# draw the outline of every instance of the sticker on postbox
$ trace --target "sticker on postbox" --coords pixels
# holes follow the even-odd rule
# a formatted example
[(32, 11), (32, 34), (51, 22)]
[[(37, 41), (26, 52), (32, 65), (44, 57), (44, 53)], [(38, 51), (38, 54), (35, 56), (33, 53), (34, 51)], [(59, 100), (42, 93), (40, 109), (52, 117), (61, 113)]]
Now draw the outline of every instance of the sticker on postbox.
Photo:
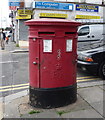
[(43, 49), (44, 47), (43, 52), (52, 52), (52, 40), (43, 40)]
[(68, 52), (72, 51), (72, 39), (70, 39), (66, 41), (66, 52)]

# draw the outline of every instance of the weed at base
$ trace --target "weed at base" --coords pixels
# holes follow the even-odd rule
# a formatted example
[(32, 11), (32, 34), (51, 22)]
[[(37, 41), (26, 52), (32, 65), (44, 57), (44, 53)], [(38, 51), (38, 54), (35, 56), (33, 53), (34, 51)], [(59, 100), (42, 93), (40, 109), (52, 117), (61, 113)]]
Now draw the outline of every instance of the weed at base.
[(19, 47), (19, 44), (16, 44), (16, 47)]
[(67, 112), (64, 111), (57, 111), (57, 115), (58, 113), (60, 116), (65, 113)]
[(39, 113), (41, 112), (37, 110), (33, 110), (28, 113), (31, 114)]

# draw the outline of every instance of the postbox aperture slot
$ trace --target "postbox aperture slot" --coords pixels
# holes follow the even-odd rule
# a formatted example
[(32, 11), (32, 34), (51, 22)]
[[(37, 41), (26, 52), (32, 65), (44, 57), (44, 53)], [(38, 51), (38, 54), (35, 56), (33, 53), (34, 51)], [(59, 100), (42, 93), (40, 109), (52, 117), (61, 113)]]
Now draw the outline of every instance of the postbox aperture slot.
[(38, 35), (41, 36), (54, 36), (55, 34), (55, 32), (38, 32)]

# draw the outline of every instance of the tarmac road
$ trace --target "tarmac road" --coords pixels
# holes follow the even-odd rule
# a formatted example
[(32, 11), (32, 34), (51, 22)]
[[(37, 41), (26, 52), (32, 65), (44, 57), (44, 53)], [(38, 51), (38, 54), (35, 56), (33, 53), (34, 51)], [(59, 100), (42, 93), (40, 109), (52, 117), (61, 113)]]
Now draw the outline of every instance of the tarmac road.
[[(1, 65), (2, 63), (2, 68), (1, 85), (0, 92), (2, 92), (2, 94), (0, 96), (3, 95), (1, 96), (6, 96), (12, 94), (28, 87), (24, 86), (25, 84), (26, 86), (28, 82), (29, 84), (28, 67), (28, 53), (12, 53), (4, 52), (2, 55), (2, 62), (0, 62)], [(20, 89), (19, 88), (21, 86), (23, 86)], [(15, 87), (19, 87), (17, 88), (13, 88)]]

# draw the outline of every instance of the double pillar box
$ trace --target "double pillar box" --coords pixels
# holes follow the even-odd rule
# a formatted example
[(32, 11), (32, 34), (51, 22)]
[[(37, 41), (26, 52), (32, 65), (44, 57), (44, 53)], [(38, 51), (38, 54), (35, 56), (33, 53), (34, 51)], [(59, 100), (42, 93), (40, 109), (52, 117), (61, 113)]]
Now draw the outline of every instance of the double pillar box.
[(30, 86), (30, 90), (29, 95), (30, 99), (29, 100), (31, 105), (35, 107), (44, 108), (51, 108), (63, 106), (67, 105), (76, 101), (77, 99), (77, 90), (76, 75), (77, 45), (77, 28), (80, 24), (80, 23), (72, 21), (59, 19), (33, 19), (26, 22), (24, 23), (29, 26), (29, 68)]

